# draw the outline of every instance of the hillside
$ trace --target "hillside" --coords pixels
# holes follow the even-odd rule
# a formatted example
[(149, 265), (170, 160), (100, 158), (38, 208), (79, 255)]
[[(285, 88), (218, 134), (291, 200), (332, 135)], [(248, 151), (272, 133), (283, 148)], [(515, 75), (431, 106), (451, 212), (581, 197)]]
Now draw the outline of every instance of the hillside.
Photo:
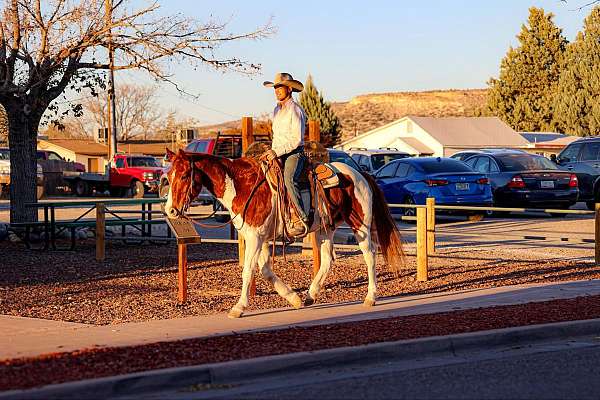
[(407, 115), (444, 117), (442, 116), (472, 116), (477, 115), (486, 103), (487, 89), (470, 89), (468, 90), (450, 90), (386, 93), (359, 95), (347, 102), (338, 102), (332, 103), (333, 109), (340, 119), (343, 127), (343, 140), (385, 124)]
[[(469, 89), (467, 90), (445, 90), (414, 92), (383, 93), (359, 95), (347, 102), (335, 102), (331, 105), (341, 121), (343, 130), (342, 138), (345, 140), (356, 134), (363, 133), (407, 115), (428, 116), (472, 116), (477, 115), (486, 103), (487, 89)], [(242, 123), (238, 120), (214, 125), (198, 127), (200, 136), (214, 135), (218, 130), (227, 133), (238, 132)], [(269, 130), (269, 123), (262, 123), (260, 127), (254, 127), (259, 131)]]

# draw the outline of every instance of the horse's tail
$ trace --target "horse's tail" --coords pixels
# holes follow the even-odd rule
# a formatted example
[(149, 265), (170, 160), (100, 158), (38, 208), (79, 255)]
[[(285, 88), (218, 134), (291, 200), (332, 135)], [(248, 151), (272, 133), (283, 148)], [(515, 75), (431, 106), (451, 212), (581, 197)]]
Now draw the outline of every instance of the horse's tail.
[(396, 224), (392, 217), (383, 193), (373, 178), (366, 173), (362, 173), (369, 185), (373, 194), (372, 199), (372, 208), (373, 218), (371, 226), (372, 231), (376, 234), (378, 242), (386, 262), (396, 274), (399, 274), (402, 267), (406, 264), (405, 255), (403, 250), (401, 236)]

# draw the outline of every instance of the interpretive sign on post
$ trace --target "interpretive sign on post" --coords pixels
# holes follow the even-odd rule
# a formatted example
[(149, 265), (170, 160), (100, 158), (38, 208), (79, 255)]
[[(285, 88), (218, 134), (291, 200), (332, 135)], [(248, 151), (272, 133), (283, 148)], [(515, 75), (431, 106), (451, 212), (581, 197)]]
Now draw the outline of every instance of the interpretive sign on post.
[(192, 221), (187, 219), (177, 218), (166, 218), (167, 223), (175, 236), (177, 240), (178, 248), (178, 303), (183, 304), (187, 302), (187, 245), (190, 244), (201, 243), (201, 238)]
[(192, 221), (187, 219), (181, 218), (167, 218), (167, 223), (171, 229), (173, 233), (177, 239), (177, 243), (180, 244), (201, 243), (201, 238), (199, 234), (196, 230), (194, 225)]

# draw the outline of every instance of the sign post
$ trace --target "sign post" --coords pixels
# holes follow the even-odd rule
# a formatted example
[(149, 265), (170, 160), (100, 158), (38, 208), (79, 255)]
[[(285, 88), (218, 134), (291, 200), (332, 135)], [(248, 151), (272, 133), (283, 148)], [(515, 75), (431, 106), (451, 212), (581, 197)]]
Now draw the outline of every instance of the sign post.
[(177, 239), (178, 251), (178, 304), (183, 304), (187, 302), (187, 245), (201, 243), (201, 238), (191, 220), (178, 218), (167, 218), (166, 220), (169, 227)]

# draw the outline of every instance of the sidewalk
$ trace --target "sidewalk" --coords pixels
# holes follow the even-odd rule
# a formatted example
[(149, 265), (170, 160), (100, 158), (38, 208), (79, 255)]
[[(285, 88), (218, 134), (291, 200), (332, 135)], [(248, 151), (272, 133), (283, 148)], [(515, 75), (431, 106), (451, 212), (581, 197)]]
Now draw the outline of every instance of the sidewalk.
[(298, 326), (304, 326), (363, 320), (408, 315), (436, 313), (449, 311), (553, 300), (600, 294), (600, 280), (544, 283), (422, 295), (393, 297), (381, 299), (375, 307), (368, 309), (363, 307), (361, 302), (336, 304), (318, 304), (301, 310), (285, 309), (261, 310), (250, 312), (240, 319), (228, 319), (224, 314), (101, 326), (7, 316), (0, 316), (0, 360), (21, 357), (31, 357), (51, 353), (72, 351), (96, 347), (112, 347), (127, 346), (164, 341), (170, 341), (252, 331), (260, 331)]

